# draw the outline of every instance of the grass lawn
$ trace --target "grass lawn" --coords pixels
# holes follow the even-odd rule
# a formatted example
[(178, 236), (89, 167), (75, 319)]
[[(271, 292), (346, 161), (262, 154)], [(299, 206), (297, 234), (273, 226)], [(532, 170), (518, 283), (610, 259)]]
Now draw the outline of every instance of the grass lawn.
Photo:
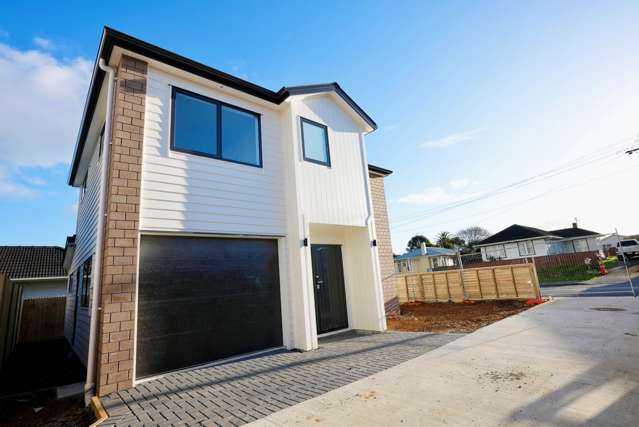
[(585, 265), (568, 265), (566, 266), (540, 268), (537, 270), (540, 283), (571, 281), (584, 281), (599, 276), (599, 273)]
[(603, 263), (607, 270), (618, 265), (619, 265), (619, 261), (617, 257), (615, 256), (611, 256), (606, 258), (603, 260)]

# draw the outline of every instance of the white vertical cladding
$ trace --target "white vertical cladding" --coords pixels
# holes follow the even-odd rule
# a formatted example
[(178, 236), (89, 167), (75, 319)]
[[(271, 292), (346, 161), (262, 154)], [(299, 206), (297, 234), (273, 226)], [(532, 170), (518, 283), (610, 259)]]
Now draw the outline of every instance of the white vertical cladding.
[[(280, 112), (276, 109), (235, 97), (211, 84), (204, 86), (180, 76), (171, 74), (149, 67), (147, 85), (140, 209), (140, 229), (146, 231), (165, 231), (265, 235), (284, 235), (286, 230), (286, 219), (283, 164), (280, 122)], [(258, 113), (261, 117), (261, 132), (263, 168), (244, 165), (170, 150), (171, 100), (172, 85)]]
[(312, 281), (310, 246), (304, 246), (303, 241), (309, 237), (309, 225), (302, 208), (302, 197), (299, 177), (301, 172), (300, 155), (300, 146), (298, 142), (298, 128), (296, 122), (296, 114), (294, 102), (286, 101), (283, 107), (281, 118), (282, 124), (282, 144), (284, 148), (284, 163), (287, 216), (287, 235), (286, 239), (288, 251), (287, 278), (287, 288), (290, 331), (289, 342), (284, 344), (289, 348), (296, 348), (302, 350), (309, 350), (317, 347), (317, 337), (315, 321), (315, 308)]
[[(340, 107), (331, 94), (319, 94), (292, 97), (295, 111), (295, 126), (297, 130), (296, 141), (299, 146), (298, 161), (301, 161), (299, 180), (302, 208), (309, 222), (340, 225), (365, 226), (367, 216), (365, 176), (367, 171), (363, 169), (360, 142), (361, 130), (351, 116)], [(303, 161), (301, 135), (300, 116), (324, 124), (328, 129), (329, 146), (331, 163), (330, 167), (309, 162)]]

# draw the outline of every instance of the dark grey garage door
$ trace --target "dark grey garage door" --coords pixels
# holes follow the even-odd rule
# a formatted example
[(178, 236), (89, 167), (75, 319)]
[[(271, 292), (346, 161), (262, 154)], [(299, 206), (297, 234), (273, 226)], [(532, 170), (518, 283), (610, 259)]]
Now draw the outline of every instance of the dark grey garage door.
[(139, 378), (207, 362), (222, 358), (282, 345), (282, 334), (278, 269), (277, 244), (276, 240), (143, 236), (141, 240), (138, 297), (136, 376)]

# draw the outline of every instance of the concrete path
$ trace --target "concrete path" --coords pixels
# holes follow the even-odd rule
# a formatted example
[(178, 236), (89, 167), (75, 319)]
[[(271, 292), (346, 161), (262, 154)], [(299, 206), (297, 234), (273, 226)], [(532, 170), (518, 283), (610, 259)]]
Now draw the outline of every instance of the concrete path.
[(639, 302), (633, 298), (593, 298), (561, 299), (532, 309), (479, 330), (424, 355), (382, 372), (271, 415), (252, 424), (258, 426), (314, 425), (319, 426), (435, 426), (439, 425), (462, 426), (636, 426), (639, 419)]

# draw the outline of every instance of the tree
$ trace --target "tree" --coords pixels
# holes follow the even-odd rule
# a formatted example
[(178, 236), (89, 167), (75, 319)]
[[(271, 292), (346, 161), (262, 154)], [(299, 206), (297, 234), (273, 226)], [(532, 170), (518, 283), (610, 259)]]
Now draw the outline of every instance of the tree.
[(436, 240), (436, 245), (439, 247), (448, 248), (452, 248), (453, 244), (451, 239), (453, 238), (452, 234), (446, 231), (442, 231), (437, 235)]
[(413, 249), (417, 249), (421, 247), (423, 242), (427, 246), (432, 246), (432, 244), (427, 237), (426, 237), (422, 235), (415, 235), (408, 241), (407, 246), (407, 251), (409, 251)]
[(481, 227), (477, 226), (471, 226), (461, 230), (456, 233), (457, 236), (465, 240), (469, 247), (470, 246), (490, 236), (491, 235), (489, 231)]
[(436, 244), (440, 247), (451, 249), (457, 247), (462, 248), (466, 246), (466, 242), (458, 236), (453, 235), (446, 231), (441, 231), (437, 236)]

